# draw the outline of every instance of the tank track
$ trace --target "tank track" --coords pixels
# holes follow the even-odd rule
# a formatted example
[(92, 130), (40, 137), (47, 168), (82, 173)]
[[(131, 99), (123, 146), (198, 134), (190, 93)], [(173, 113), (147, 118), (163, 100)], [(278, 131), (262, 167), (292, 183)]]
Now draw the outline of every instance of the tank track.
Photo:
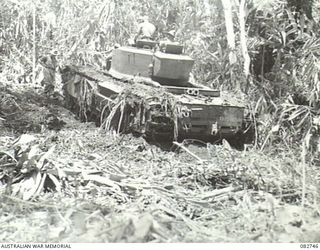
[[(172, 141), (174, 138), (174, 120), (171, 113), (170, 115), (160, 103), (155, 102), (152, 105), (148, 104), (150, 110), (146, 110), (144, 116), (145, 122), (139, 125), (137, 124), (132, 124), (132, 120), (137, 116), (142, 114), (137, 110), (134, 102), (132, 106), (126, 104), (124, 108), (126, 112), (123, 117), (119, 114), (114, 114), (113, 127), (116, 131), (124, 133), (133, 133), (142, 135), (149, 141), (159, 142), (164, 141)], [(70, 94), (65, 87), (64, 91), (66, 107), (78, 115), (79, 118), (83, 121), (94, 121), (98, 126), (103, 126), (103, 121), (109, 116), (112, 111), (113, 103), (103, 103), (100, 95), (94, 95), (91, 101), (85, 100), (81, 100), (70, 95)], [(87, 67), (68, 66), (62, 70), (64, 87), (71, 83), (77, 84), (75, 83), (85, 84), (83, 78), (95, 83), (97, 88), (99, 82), (112, 83), (121, 86), (125, 84), (133, 84), (130, 80), (123, 81), (115, 78), (106, 72), (97, 71)], [(119, 93), (115, 93), (111, 99), (116, 101), (120, 100)], [(79, 103), (91, 104), (84, 109), (80, 107)], [(145, 99), (142, 95), (136, 97), (138, 98)], [(121, 118), (123, 122), (118, 122)]]

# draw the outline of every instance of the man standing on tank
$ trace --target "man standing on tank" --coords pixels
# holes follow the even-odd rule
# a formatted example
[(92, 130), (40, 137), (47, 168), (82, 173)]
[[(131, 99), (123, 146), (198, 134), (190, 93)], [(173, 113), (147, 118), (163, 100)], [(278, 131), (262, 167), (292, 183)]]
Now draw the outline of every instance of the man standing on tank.
[(138, 26), (138, 30), (134, 40), (135, 42), (139, 39), (148, 39), (153, 40), (154, 38), (154, 33), (155, 35), (156, 28), (153, 24), (149, 22), (149, 18), (146, 16), (142, 16), (144, 17), (138, 19), (142, 21)]

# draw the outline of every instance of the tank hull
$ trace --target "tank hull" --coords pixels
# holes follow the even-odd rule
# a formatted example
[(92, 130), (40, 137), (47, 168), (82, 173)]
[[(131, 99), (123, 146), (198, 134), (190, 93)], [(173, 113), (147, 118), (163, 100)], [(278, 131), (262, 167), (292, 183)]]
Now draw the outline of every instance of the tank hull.
[(94, 114), (95, 119), (105, 128), (125, 133), (130, 132), (144, 134), (149, 140), (164, 141), (190, 139), (197, 139), (208, 142), (217, 142), (223, 139), (243, 142), (245, 128), (244, 119), (244, 106), (238, 105), (236, 100), (232, 102), (215, 91), (207, 88), (184, 88), (163, 86), (144, 78), (121, 78), (112, 76), (109, 72), (100, 72), (88, 67), (81, 68), (73, 66), (64, 72), (63, 77), (66, 95), (71, 99), (73, 104), (78, 105), (77, 111), (83, 119), (87, 119)]

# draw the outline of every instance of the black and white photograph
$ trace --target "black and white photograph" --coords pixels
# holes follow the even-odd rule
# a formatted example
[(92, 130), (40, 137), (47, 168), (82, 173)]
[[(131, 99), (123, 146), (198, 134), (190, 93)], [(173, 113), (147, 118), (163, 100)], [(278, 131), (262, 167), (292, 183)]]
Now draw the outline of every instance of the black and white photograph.
[[(248, 246), (267, 246), (271, 243), (290, 243), (285, 245), (293, 249), (320, 249), (320, 0), (0, 0), (0, 249), (48, 248), (75, 249), (85, 243), (87, 249), (95, 246), (91, 243), (102, 243), (98, 249), (106, 249), (106, 243), (145, 243), (144, 248), (157, 243), (210, 243), (207, 249), (224, 248), (229, 244), (234, 249), (244, 243)], [(202, 247), (188, 244), (155, 244), (160, 247)]]

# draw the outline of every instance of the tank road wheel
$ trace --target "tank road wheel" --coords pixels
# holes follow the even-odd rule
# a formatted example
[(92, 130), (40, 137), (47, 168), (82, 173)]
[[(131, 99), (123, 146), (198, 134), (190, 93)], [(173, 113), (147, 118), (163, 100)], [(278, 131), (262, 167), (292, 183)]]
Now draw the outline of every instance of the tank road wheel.
[(147, 141), (159, 143), (168, 142), (172, 142), (174, 137), (174, 124), (172, 120), (168, 117), (158, 116), (154, 116), (156, 117), (152, 117), (152, 121), (149, 121), (146, 126), (146, 131), (145, 133)]

